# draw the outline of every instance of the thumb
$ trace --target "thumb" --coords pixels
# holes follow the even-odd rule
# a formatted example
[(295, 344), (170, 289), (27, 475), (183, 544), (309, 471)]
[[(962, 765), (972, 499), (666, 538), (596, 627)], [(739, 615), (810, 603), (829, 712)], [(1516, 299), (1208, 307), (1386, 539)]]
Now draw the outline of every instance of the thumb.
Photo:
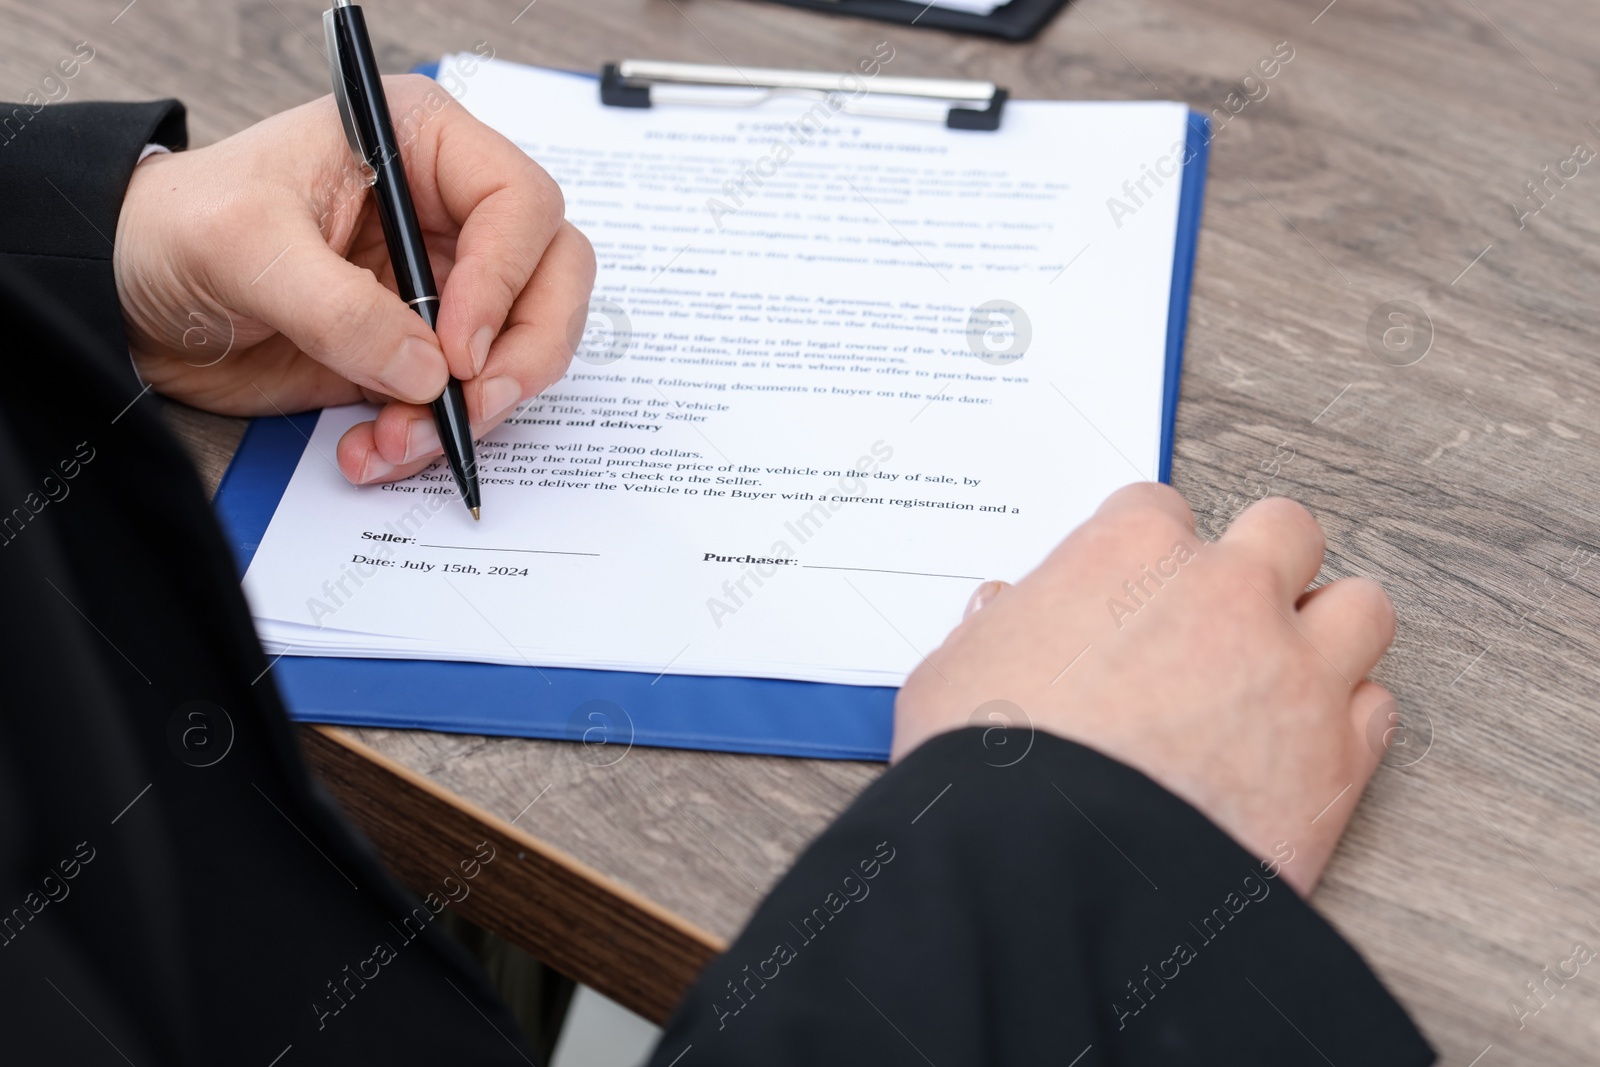
[(432, 329), (394, 292), (383, 285), (372, 272), (348, 261), (329, 248), (319, 229), (307, 222), (280, 253), (275, 261), (240, 292), (235, 306), (285, 335), (302, 352), (357, 385), (415, 404), (428, 404), (442, 393), (448, 380), (447, 363)]

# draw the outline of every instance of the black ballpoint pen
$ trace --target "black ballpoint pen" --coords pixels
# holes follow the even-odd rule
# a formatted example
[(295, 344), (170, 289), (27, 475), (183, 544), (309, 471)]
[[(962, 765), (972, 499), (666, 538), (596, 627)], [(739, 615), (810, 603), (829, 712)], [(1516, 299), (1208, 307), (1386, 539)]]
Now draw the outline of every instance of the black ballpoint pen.
[[(371, 168), (377, 209), (401, 298), (433, 329), (437, 327), (439, 296), (409, 189), (380, 76), (361, 8), (345, 0), (335, 0), (335, 6), (324, 13), (324, 25), (335, 98), (347, 138), (358, 160)], [(480, 518), (481, 501), (474, 445), (461, 381), (451, 376), (443, 393), (431, 405), (444, 453), (465, 502), (475, 520)]]

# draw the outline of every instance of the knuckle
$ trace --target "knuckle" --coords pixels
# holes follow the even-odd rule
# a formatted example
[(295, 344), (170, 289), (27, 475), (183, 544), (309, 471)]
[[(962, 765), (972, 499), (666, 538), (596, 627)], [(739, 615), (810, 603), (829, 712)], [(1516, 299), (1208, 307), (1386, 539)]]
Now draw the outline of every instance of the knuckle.
[(1359, 614), (1363, 623), (1392, 638), (1396, 624), (1396, 611), (1387, 593), (1379, 583), (1369, 578), (1361, 577), (1341, 579), (1348, 587), (1353, 610)]
[(1146, 529), (1160, 529), (1165, 533), (1176, 531), (1186, 533), (1194, 528), (1194, 517), (1189, 505), (1181, 493), (1169, 485), (1156, 482), (1136, 482), (1123, 487), (1111, 494), (1101, 509), (1117, 516), (1136, 517)]
[(1164, 494), (1176, 492), (1161, 483), (1143, 481), (1131, 483), (1120, 488), (1112, 493), (1108, 500), (1123, 505), (1134, 507), (1159, 507)]
[(529, 235), (538, 234), (549, 240), (562, 228), (565, 217), (565, 201), (561, 188), (545, 169), (524, 156), (527, 165), (516, 168), (501, 181), (495, 196), (504, 220), (502, 224), (512, 226), (517, 232)]
[(531, 168), (533, 175), (532, 183), (535, 194), (535, 202), (541, 205), (549, 218), (560, 220), (565, 219), (565, 205), (564, 194), (560, 186), (542, 166), (535, 164)]
[(456, 289), (452, 296), (466, 297), (473, 306), (485, 301), (507, 308), (521, 291), (519, 262), (511, 251), (509, 242), (490, 231), (496, 247), (477, 246), (470, 249), (458, 247), (457, 255), (446, 282), (456, 281)]
[(578, 262), (582, 268), (582, 274), (589, 279), (591, 284), (597, 270), (597, 258), (592, 244), (585, 233), (567, 221), (563, 226), (573, 243)]
[(1269, 496), (1252, 506), (1252, 511), (1256, 511), (1258, 516), (1288, 528), (1294, 536), (1325, 546), (1325, 535), (1319, 523), (1307, 508), (1293, 499), (1279, 496)]
[(1187, 500), (1182, 493), (1170, 485), (1162, 483), (1140, 483), (1149, 487), (1151, 502), (1163, 507), (1181, 523), (1186, 520), (1191, 526), (1193, 522), (1193, 513)]

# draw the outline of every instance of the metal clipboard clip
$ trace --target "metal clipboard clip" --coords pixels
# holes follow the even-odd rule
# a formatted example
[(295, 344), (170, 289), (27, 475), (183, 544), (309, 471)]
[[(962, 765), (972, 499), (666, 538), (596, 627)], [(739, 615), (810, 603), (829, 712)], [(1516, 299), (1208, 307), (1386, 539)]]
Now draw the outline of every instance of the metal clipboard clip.
[(776, 97), (825, 100), (836, 99), (842, 112), (852, 115), (939, 122), (952, 129), (998, 131), (1008, 91), (990, 82), (878, 75), (868, 78), (855, 74), (721, 66), (657, 61), (628, 60), (604, 65), (601, 72), (601, 99), (604, 106), (648, 108), (658, 103), (721, 107), (754, 107)]

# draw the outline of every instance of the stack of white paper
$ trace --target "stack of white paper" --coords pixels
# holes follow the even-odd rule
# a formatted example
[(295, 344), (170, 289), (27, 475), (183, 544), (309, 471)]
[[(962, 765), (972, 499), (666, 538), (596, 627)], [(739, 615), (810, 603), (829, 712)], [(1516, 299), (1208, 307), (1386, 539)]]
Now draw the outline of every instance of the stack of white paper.
[(954, 131), (930, 124), (850, 117), (825, 103), (782, 101), (758, 111), (602, 108), (592, 79), (454, 56), (440, 77), (469, 109), (519, 144), (561, 183), (569, 216), (594, 242), (600, 266), (584, 344), (567, 377), (480, 443), (484, 521), (472, 523), (442, 466), (390, 487), (351, 488), (331, 463), (341, 432), (373, 411), (359, 407), (325, 411), (244, 581), (262, 637), (274, 652), (440, 659), (894, 685), (945, 636), (980, 579), (1019, 579), (1117, 486), (1158, 475), (1169, 303), (1186, 109), (1182, 104), (1012, 102), (999, 133)]

